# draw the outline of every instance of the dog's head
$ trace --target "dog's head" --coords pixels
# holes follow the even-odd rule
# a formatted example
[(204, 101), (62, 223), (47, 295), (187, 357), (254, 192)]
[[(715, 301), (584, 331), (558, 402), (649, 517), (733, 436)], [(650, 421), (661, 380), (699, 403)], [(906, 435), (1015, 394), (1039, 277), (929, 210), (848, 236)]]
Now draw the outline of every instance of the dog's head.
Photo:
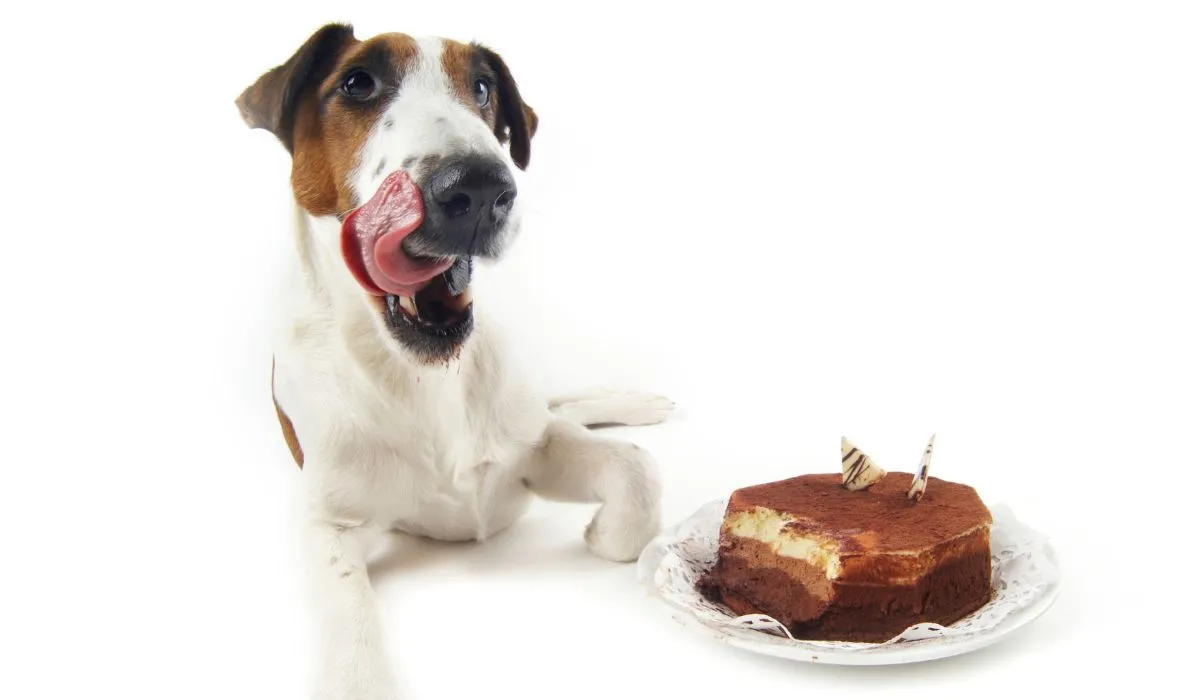
[(438, 361), (454, 355), (472, 331), (473, 319), (469, 286), (473, 258), (496, 259), (516, 234), (519, 224), (513, 168), (527, 167), (537, 114), (523, 101), (513, 78), (501, 57), (486, 47), (436, 38), (418, 39), (401, 34), (384, 34), (360, 41), (348, 25), (332, 24), (319, 29), (287, 61), (264, 74), (238, 97), (237, 104), (247, 125), (271, 131), (292, 155), (292, 186), (297, 201), (310, 215), (340, 222), (341, 272), (351, 278), (387, 333), (424, 361)]

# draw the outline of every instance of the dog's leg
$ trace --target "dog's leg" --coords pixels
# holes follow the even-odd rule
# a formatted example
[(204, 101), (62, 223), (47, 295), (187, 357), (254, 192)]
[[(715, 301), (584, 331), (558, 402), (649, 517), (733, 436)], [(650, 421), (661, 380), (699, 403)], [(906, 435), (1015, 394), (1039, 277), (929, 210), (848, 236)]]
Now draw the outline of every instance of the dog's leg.
[(555, 397), (549, 401), (550, 410), (559, 418), (587, 426), (616, 425), (637, 426), (662, 423), (674, 407), (674, 403), (663, 397), (647, 393), (636, 392), (595, 391)]
[(552, 501), (602, 504), (585, 530), (585, 541), (594, 554), (613, 561), (633, 561), (660, 529), (661, 488), (657, 465), (649, 453), (636, 445), (594, 434), (575, 421), (555, 420), (548, 425), (541, 443), (530, 455), (524, 471), (525, 483), (530, 490), (542, 498)]
[(366, 561), (375, 533), (359, 528), (318, 521), (310, 524), (306, 533), (307, 557), (320, 624), (322, 655), (315, 700), (396, 700), (398, 696), (395, 680), (388, 663), (375, 595), (369, 580)]

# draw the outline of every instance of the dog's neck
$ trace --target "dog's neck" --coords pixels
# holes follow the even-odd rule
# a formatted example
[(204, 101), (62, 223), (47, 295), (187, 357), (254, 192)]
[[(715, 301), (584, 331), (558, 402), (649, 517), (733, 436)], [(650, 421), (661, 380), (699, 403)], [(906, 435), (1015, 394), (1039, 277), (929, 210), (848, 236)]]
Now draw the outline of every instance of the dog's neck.
[(369, 309), (362, 303), (361, 292), (346, 269), (341, 250), (341, 224), (335, 216), (314, 216), (296, 203), (293, 237), (294, 252), (299, 271), (306, 287), (312, 295), (339, 317), (360, 315), (369, 319)]

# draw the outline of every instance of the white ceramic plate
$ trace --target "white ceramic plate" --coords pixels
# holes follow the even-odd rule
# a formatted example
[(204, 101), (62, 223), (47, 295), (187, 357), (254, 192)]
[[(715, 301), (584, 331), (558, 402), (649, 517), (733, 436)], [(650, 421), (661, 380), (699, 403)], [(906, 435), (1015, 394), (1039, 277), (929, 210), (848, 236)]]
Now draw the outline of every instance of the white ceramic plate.
[(1018, 521), (1005, 505), (992, 505), (993, 597), (982, 609), (948, 627), (932, 624), (915, 625), (894, 639), (880, 644), (825, 642), (793, 639), (782, 625), (768, 617), (757, 615), (736, 617), (726, 609), (707, 600), (696, 591), (695, 583), (716, 560), (718, 534), (726, 501), (709, 502), (689, 518), (664, 533), (648, 546), (639, 560), (639, 576), (643, 584), (675, 610), (675, 618), (736, 648), (776, 657), (802, 661), (848, 665), (880, 665), (918, 662), (955, 656), (989, 646), (1038, 618), (1053, 604), (1059, 592), (1059, 573), (1055, 553), (1044, 536)]

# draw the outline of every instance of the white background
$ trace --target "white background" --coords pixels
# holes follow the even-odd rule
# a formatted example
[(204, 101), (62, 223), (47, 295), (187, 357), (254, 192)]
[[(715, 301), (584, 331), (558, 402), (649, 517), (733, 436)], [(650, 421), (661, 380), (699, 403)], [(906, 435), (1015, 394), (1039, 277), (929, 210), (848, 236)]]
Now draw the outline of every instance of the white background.
[(244, 128), (232, 99), (327, 20), (354, 21), (361, 37), (388, 30), (485, 40), (505, 57), (542, 122), (521, 192), (535, 211), (509, 260), (480, 278), (478, 296), (551, 391), (601, 385), (659, 391), (678, 401), (679, 415), (662, 427), (622, 431), (655, 452), (666, 475), (665, 517), (672, 522), (741, 485), (838, 467), (838, 437), (847, 433), (888, 469), (910, 470), (936, 430), (935, 475), (969, 483), (1054, 539), (1066, 576), (1060, 602), (1038, 622), (997, 646), (944, 662), (875, 669), (823, 667), (762, 658), (723, 647), (682, 628), (635, 584), (635, 567), (601, 563), (582, 547), (590, 507), (543, 506), (493, 544), (390, 553), (375, 572), (397, 665), (411, 698), (739, 697), (1008, 695), (1035, 685), (1073, 696), (1104, 689), (1155, 694), (1184, 668), (1195, 633), (1192, 569), (1198, 417), (1196, 236), (1200, 231), (1200, 18), (1194, 4), (1157, 2), (853, 3), (700, 3), (326, 2), (317, 3), (5, 5), (3, 108), (0, 391), (0, 698), (302, 699), (312, 640), (288, 521), (297, 472), (279, 435), (268, 392), (270, 293), (287, 247), (287, 156), (268, 134)]

